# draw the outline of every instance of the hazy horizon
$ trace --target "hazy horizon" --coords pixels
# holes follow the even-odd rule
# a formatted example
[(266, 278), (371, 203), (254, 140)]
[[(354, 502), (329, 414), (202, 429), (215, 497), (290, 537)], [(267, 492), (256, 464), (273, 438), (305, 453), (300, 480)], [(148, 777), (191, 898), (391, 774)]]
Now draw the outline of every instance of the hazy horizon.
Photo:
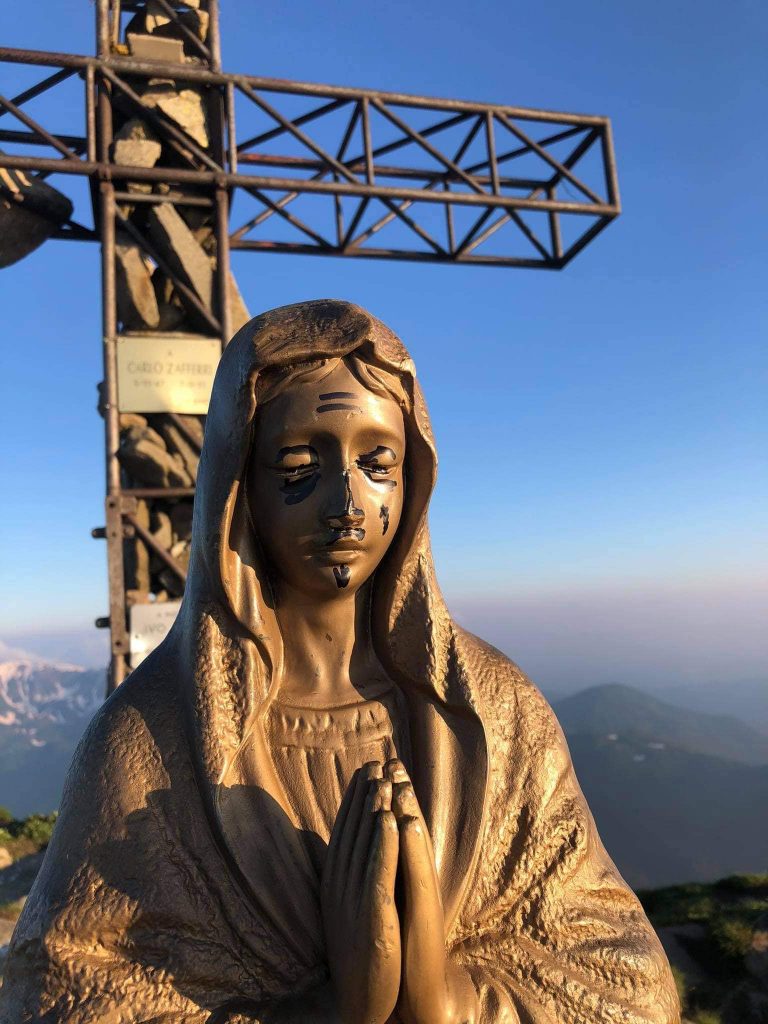
[[(251, 311), (328, 294), (361, 303), (398, 331), (412, 352), (430, 409), (440, 460), (440, 478), (430, 512), (438, 578), (459, 621), (512, 656), (545, 690), (564, 691), (603, 681), (687, 688), (708, 699), (722, 687), (756, 688), (765, 674), (766, 591), (755, 568), (765, 538), (765, 192), (759, 188), (766, 122), (757, 83), (764, 78), (763, 10), (742, 5), (736, 18), (710, 2), (636, 8), (587, 0), (575, 13), (555, 4), (521, 16), (514, 32), (493, 30), (510, 22), (509, 6), (491, 1), (476, 19), (452, 3), (363, 7), (340, 1), (332, 11), (301, 0), (289, 19), (237, 2), (222, 13), (222, 49), (227, 70), (606, 114), (613, 125), (624, 213), (561, 273), (236, 253), (232, 267)], [(4, 317), (2, 466), (0, 520), (3, 608), (0, 633), (99, 664), (108, 639), (89, 625), (108, 612), (105, 545), (89, 533), (104, 522), (103, 425), (96, 412), (96, 385), (102, 375), (98, 245), (53, 241), (0, 274)], [(11, 19), (5, 29), (8, 45), (88, 53), (93, 45), (93, 8), (44, 0), (39, 18)], [(81, 131), (72, 121), (80, 106), (63, 104), (50, 118), (58, 131)], [(0, 92), (13, 96), (21, 89), (19, 66), (4, 66)], [(87, 196), (86, 182), (54, 180), (73, 195)], [(33, 116), (47, 100), (42, 96), (29, 106)]]
[[(712, 582), (692, 581), (663, 586), (652, 581), (572, 587), (529, 586), (483, 595), (464, 594), (453, 579), (443, 588), (450, 608), (460, 624), (509, 655), (548, 695), (566, 695), (591, 686), (617, 682), (641, 689), (676, 703), (718, 713), (730, 712), (764, 729), (768, 728), (768, 705), (765, 667), (768, 662), (768, 584), (754, 578)], [(87, 622), (75, 620), (59, 629), (0, 630), (0, 637), (10, 648), (19, 648), (44, 658), (91, 667), (106, 665), (108, 638), (106, 632), (90, 627)]]

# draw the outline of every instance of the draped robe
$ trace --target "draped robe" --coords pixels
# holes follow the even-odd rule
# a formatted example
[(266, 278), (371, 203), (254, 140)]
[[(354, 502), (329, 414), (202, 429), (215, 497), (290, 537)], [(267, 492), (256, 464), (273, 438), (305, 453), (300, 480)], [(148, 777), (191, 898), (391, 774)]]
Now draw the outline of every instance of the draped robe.
[(253, 1024), (280, 1019), (280, 1000), (322, 984), (328, 979), (315, 872), (271, 762), (263, 721), (280, 679), (282, 646), (268, 582), (244, 500), (244, 480), (257, 405), (259, 375), (267, 368), (365, 350), (378, 365), (400, 373), (408, 389), (405, 509), (396, 539), (374, 578), (371, 626), (376, 653), (405, 699), (415, 789), (431, 834), (445, 912), (448, 956), (467, 971), (476, 990), (478, 1010), (470, 1024), (677, 1024), (679, 1006), (666, 957), (637, 900), (607, 856), (573, 772), (567, 746), (552, 711), (534, 685), (503, 654), (461, 629), (451, 618), (435, 581), (426, 518), (437, 463), (427, 413), (409, 356), (396, 335), (365, 311), (349, 303), (322, 300), (273, 310), (244, 326), (225, 351), (214, 385), (198, 479), (189, 577), (182, 608), (170, 635), (104, 704), (81, 741), (71, 767), (54, 836), (12, 939), (0, 1002), (0, 1024)]

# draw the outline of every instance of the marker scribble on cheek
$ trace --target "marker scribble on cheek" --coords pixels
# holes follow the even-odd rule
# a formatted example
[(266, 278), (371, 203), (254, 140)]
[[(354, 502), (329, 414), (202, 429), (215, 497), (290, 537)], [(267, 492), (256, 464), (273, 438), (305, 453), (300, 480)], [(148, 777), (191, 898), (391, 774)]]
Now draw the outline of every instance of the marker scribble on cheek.
[(336, 582), (338, 588), (343, 589), (348, 585), (350, 579), (351, 573), (349, 565), (333, 566), (333, 572)]
[(383, 525), (382, 534), (386, 536), (389, 526), (389, 508), (385, 505), (381, 505), (380, 510), (379, 517), (383, 520)]
[(394, 480), (389, 480), (383, 479), (381, 480), (376, 480), (376, 483), (381, 487), (385, 488), (389, 490), (394, 490), (397, 486), (397, 482)]

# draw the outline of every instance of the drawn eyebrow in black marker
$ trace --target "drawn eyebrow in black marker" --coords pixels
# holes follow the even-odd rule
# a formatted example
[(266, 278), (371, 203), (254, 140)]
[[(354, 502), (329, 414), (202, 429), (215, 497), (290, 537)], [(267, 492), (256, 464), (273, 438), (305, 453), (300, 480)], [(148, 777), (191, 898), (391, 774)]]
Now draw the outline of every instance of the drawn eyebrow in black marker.
[(337, 399), (356, 399), (358, 396), (354, 393), (343, 391), (339, 391), (335, 392), (325, 393), (319, 395), (319, 399), (322, 401)]
[(360, 461), (368, 462), (372, 462), (380, 456), (385, 456), (389, 458), (394, 462), (397, 459), (395, 453), (390, 447), (380, 445), (371, 451), (360, 455)]
[(363, 409), (360, 406), (345, 402), (330, 402), (330, 403), (322, 405), (316, 408), (316, 412), (320, 413), (338, 411), (351, 411), (359, 413), (363, 413)]
[(277, 460), (281, 459), (288, 455), (295, 454), (302, 454), (306, 453), (314, 455), (314, 450), (308, 445), (294, 445), (292, 446), (287, 446), (280, 449), (277, 454)]

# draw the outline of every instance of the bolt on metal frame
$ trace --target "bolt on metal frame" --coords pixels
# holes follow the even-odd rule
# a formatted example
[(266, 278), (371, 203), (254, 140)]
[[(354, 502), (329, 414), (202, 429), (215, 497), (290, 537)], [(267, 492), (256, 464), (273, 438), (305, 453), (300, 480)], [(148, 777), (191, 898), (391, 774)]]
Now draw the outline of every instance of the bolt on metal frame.
[[(231, 334), (228, 300), (230, 254), (232, 250), (550, 269), (562, 269), (621, 212), (609, 118), (275, 79), (222, 72), (218, 0), (208, 0), (209, 30), (207, 45), (189, 32), (198, 63), (166, 63), (118, 53), (122, 15), (145, 10), (142, 0), (96, 0), (97, 56), (0, 48), (0, 62), (56, 69), (53, 73), (11, 99), (0, 96), (0, 112), (24, 127), (0, 129), (0, 141), (25, 150), (0, 154), (0, 179), (2, 168), (88, 177), (91, 186), (94, 228), (72, 217), (52, 237), (101, 243), (107, 492), (105, 536), (108, 550), (112, 688), (127, 674), (128, 639), (123, 547), (125, 536), (137, 536), (183, 580), (184, 571), (134, 516), (138, 499), (193, 496), (194, 488), (124, 488), (117, 454), (120, 438), (116, 361), (117, 331), (116, 230), (125, 231), (172, 280), (185, 306), (205, 322), (208, 334), (226, 344)], [(215, 299), (213, 311), (207, 309), (120, 210), (121, 202), (213, 207), (215, 214)], [(207, 151), (161, 111), (144, 103), (134, 84), (155, 77), (204, 89), (208, 102), (210, 146)], [(115, 102), (136, 111), (182, 166), (124, 167), (112, 161), (113, 109)], [(84, 81), (83, 135), (65, 135), (46, 128), (24, 110), (24, 105), (75, 76)], [(232, 231), (228, 225), (235, 195), (257, 205), (254, 212)], [(262, 120), (262, 130), (238, 141), (237, 125), (243, 116)], [(392, 223), (400, 229), (397, 247), (369, 244)], [(580, 169), (588, 156), (598, 161), (600, 185), (586, 183)], [(128, 182), (162, 186), (163, 192), (127, 192)], [(156, 0), (167, 16), (179, 23), (176, 3)], [(563, 223), (585, 223), (564, 244)], [(263, 235), (270, 222), (295, 236)], [(39, 146), (55, 150), (56, 156), (34, 155)], [(309, 100), (309, 108), (295, 114), (296, 100)], [(315, 220), (297, 214), (300, 199)], [(510, 248), (492, 249), (491, 238)], [(513, 250), (523, 239), (528, 252)], [(514, 172), (525, 161), (526, 173)]]

